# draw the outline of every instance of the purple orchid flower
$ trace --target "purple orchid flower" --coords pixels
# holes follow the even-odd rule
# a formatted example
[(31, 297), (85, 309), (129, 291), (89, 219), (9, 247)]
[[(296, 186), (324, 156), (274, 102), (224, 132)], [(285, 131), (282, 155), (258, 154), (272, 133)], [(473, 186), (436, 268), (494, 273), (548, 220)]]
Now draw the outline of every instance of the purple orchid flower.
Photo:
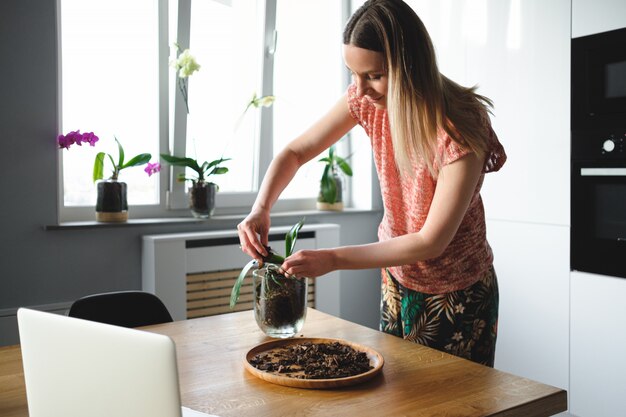
[(150, 176), (159, 172), (160, 172), (161, 168), (161, 166), (159, 162), (153, 163), (148, 162), (144, 171)]
[(82, 135), (82, 142), (88, 143), (93, 147), (99, 139), (93, 132), (87, 132)]
[(80, 133), (80, 130), (70, 132), (65, 135), (59, 135), (57, 139), (58, 144), (60, 148), (69, 149), (71, 145), (75, 144), (82, 147), (82, 143), (88, 143), (92, 146), (95, 146), (95, 143), (100, 139), (92, 132)]

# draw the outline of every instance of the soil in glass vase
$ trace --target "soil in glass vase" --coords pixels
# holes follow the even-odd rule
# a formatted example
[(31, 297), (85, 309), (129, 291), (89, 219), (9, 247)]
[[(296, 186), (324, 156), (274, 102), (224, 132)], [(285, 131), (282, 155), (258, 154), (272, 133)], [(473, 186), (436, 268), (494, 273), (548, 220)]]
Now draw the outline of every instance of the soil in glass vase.
[(217, 185), (214, 183), (199, 181), (193, 184), (189, 189), (189, 206), (194, 217), (199, 218), (208, 218), (213, 215), (215, 208), (215, 197), (217, 189)]
[(296, 278), (292, 276), (287, 277), (279, 271), (285, 259), (293, 253), (299, 232), (304, 223), (304, 217), (285, 234), (285, 256), (282, 256), (266, 245), (267, 255), (263, 257), (261, 265), (254, 259), (247, 263), (241, 271), (232, 288), (229, 308), (233, 309), (238, 301), (243, 283), (251, 269), (253, 274), (254, 315), (259, 328), (268, 336), (278, 338), (286, 338), (295, 336), (301, 329), (305, 322), (307, 306), (307, 287), (308, 279), (303, 277)]
[(267, 263), (265, 267), (253, 271), (254, 309), (255, 319), (259, 327), (266, 335), (276, 338), (287, 338), (295, 336), (302, 328), (306, 318), (307, 304), (307, 278), (287, 278), (278, 272), (279, 266)]
[(115, 180), (106, 180), (97, 183), (96, 220), (100, 222), (126, 222), (128, 218), (127, 189), (127, 184), (123, 182), (119, 182)]

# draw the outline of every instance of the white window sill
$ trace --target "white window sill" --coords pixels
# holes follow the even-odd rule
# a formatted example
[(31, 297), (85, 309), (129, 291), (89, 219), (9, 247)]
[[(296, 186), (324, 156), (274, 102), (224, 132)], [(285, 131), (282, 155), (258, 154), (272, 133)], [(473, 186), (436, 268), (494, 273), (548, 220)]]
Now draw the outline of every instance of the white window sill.
[[(245, 217), (247, 214), (215, 215), (207, 219), (200, 219), (192, 217), (145, 218), (137, 219), (129, 219), (128, 221), (120, 223), (110, 223), (91, 221), (64, 222), (54, 225), (45, 225), (43, 229), (52, 231), (57, 230), (107, 228), (132, 227), (139, 227), (155, 225), (178, 224), (213, 224), (217, 225), (223, 222), (242, 221)], [(278, 218), (291, 217), (323, 218), (329, 216), (344, 215), (350, 215), (362, 213), (373, 213), (380, 210), (346, 208), (341, 211), (303, 210), (278, 212), (270, 214), (272, 219)]]

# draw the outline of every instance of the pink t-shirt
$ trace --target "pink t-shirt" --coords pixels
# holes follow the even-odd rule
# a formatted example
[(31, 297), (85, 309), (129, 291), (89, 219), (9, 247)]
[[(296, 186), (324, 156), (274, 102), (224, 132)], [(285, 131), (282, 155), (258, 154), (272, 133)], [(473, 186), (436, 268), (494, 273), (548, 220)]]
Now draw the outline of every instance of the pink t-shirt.
[[(394, 277), (404, 286), (413, 290), (431, 294), (450, 292), (465, 288), (476, 282), (492, 265), (493, 255), (486, 238), (486, 228), (484, 210), (480, 193), (485, 173), (499, 170), (506, 160), (506, 154), (491, 127), (488, 117), (484, 116), (485, 133), (490, 145), (490, 150), (487, 154), (484, 168), (473, 195), (467, 211), (452, 241), (441, 256), (411, 264), (389, 268)], [(365, 130), (371, 141), (375, 163), (380, 183), (384, 207), (384, 215), (378, 231), (379, 240), (383, 241), (399, 236), (420, 231), (426, 220), (434, 195), (436, 184), (425, 165), (421, 164), (415, 167), (415, 175), (400, 176), (396, 167), (387, 113), (386, 109), (377, 109), (367, 98), (359, 98), (356, 94), (356, 88), (354, 84), (348, 88), (348, 104), (351, 115)], [(441, 129), (438, 135), (438, 147), (443, 165), (454, 162), (471, 151), (455, 142)]]

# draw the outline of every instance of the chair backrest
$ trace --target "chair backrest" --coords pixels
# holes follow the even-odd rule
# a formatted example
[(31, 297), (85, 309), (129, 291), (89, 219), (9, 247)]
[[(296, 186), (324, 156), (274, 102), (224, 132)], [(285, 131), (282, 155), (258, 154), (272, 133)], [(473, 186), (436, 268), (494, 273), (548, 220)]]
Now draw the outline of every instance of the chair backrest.
[(72, 317), (130, 328), (170, 322), (174, 321), (167, 308), (156, 295), (141, 291), (121, 291), (89, 295), (74, 301), (67, 315)]

